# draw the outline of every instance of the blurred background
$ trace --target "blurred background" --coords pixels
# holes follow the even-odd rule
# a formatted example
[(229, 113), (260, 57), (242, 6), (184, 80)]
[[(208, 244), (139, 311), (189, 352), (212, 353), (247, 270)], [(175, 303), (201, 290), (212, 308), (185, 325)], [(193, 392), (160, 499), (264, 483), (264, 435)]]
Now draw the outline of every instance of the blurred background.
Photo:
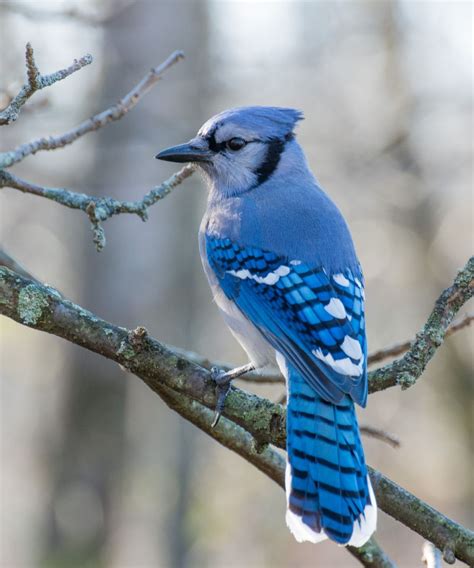
[[(31, 182), (122, 199), (137, 199), (177, 168), (152, 159), (159, 149), (189, 139), (208, 117), (228, 107), (252, 104), (291, 106), (305, 111), (298, 135), (317, 177), (343, 211), (351, 228), (366, 276), (369, 345), (371, 351), (414, 336), (424, 322), (435, 300), (473, 251), (472, 181), (472, 2), (366, 1), (261, 2), (199, 1), (4, 1), (0, 2), (1, 87), (4, 100), (24, 82), (24, 47), (30, 40), (42, 73), (56, 71), (86, 53), (94, 54), (94, 64), (35, 96), (16, 124), (2, 129), (1, 151), (40, 136), (58, 134), (119, 100), (149, 69), (180, 48), (187, 56), (122, 120), (63, 149), (30, 157), (12, 170)], [(261, 473), (175, 415), (137, 379), (110, 362), (52, 336), (32, 331), (5, 319), (1, 323), (1, 567), (348, 567), (359, 565), (344, 550), (330, 543), (297, 545), (286, 528), (284, 493)], [(7, 188), (1, 192), (1, 241), (6, 250), (38, 278), (52, 284), (74, 301), (121, 326), (143, 325), (160, 340), (222, 360), (244, 364), (244, 354), (225, 327), (212, 300), (200, 264), (196, 236), (207, 193), (196, 175), (151, 209), (148, 223), (126, 214), (105, 222), (107, 247), (97, 254), (85, 215)], [(473, 527), (472, 436), (472, 331), (464, 330), (446, 341), (417, 385), (405, 393), (396, 388), (372, 396), (359, 421), (397, 434), (403, 445), (397, 450), (372, 439), (364, 439), (369, 463), (455, 520)], [(422, 538), (381, 513), (377, 538), (400, 567), (420, 566)], [(281, 395), (280, 387), (255, 389), (274, 400)]]

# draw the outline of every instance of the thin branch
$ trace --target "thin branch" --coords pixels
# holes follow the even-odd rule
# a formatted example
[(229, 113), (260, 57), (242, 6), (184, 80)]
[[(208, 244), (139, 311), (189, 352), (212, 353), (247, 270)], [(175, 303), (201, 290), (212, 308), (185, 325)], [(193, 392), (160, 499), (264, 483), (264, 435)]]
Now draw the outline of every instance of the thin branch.
[[(385, 431), (381, 429), (375, 427), (364, 425), (360, 425), (359, 429), (362, 435), (374, 438), (386, 443), (394, 448), (400, 448), (400, 442), (398, 438), (392, 434)], [(285, 391), (275, 402), (275, 404), (283, 405), (287, 405), (287, 395)]]
[[(115, 121), (119, 120), (134, 107), (149, 90), (161, 79), (164, 72), (184, 57), (183, 51), (175, 51), (160, 65), (151, 69), (139, 83), (116, 104), (86, 120), (74, 128), (61, 135), (47, 138), (43, 137), (21, 145), (11, 151), (0, 153), (0, 168), (6, 168), (20, 162), (28, 156), (43, 150), (53, 150), (63, 147), (72, 143), (89, 132), (95, 131)], [(7, 108), (5, 112), (13, 105), (15, 99)], [(8, 124), (8, 121), (3, 123)]]
[[(16, 96), (11, 101), (7, 107), (0, 112), (0, 125), (7, 125), (17, 120), (23, 106), (34, 93), (52, 85), (57, 82), (66, 78), (92, 62), (92, 56), (88, 54), (78, 60), (74, 60), (72, 65), (49, 75), (41, 75), (35, 61), (33, 49), (30, 43), (26, 44), (26, 55), (27, 81)], [(0, 154), (0, 168), (12, 164), (7, 164), (10, 153)]]
[(439, 347), (443, 342), (449, 327), (459, 310), (474, 295), (474, 257), (471, 257), (456, 277), (452, 286), (446, 289), (436, 301), (433, 309), (424, 327), (417, 335), (406, 354), (392, 363), (384, 366), (369, 373), (369, 392), (377, 392), (393, 386), (401, 386), (402, 389), (406, 389), (414, 385)]
[(141, 200), (131, 201), (122, 201), (106, 197), (95, 197), (61, 188), (47, 188), (25, 181), (5, 170), (0, 170), (0, 187), (7, 187), (16, 189), (23, 192), (50, 199), (64, 206), (85, 212), (89, 218), (93, 232), (93, 239), (98, 251), (102, 250), (106, 243), (105, 234), (101, 224), (112, 216), (125, 213), (138, 215), (145, 222), (148, 217), (148, 208), (167, 195), (193, 173), (193, 166), (186, 165), (168, 179), (148, 192)]
[[(414, 340), (409, 340), (402, 343), (396, 344), (390, 347), (379, 350), (369, 355), (368, 360), (369, 365), (393, 357), (395, 357), (404, 353), (409, 350)], [(474, 321), (474, 314), (467, 314), (457, 322), (453, 323), (447, 330), (444, 337), (447, 337), (468, 326)]]
[(422, 561), (426, 568), (442, 568), (442, 559), (440, 551), (434, 546), (431, 542), (425, 541), (422, 548)]
[[(170, 389), (180, 398), (187, 397), (212, 410), (215, 405), (215, 388), (208, 371), (177, 355), (149, 336), (143, 327), (133, 331), (112, 325), (60, 296), (55, 290), (21, 277), (5, 268), (0, 268), (0, 313), (26, 326), (51, 333), (84, 347), (120, 364), (142, 379), (151, 388), (161, 396), (165, 389)], [(433, 543), (445, 553), (445, 559), (451, 554), (462, 561), (474, 563), (474, 534), (446, 517), (375, 470), (369, 469), (379, 507), (383, 510)], [(253, 436), (256, 454), (265, 451), (269, 443), (284, 449), (286, 444), (285, 409), (265, 399), (232, 387), (227, 400), (224, 416)], [(453, 312), (460, 308), (463, 288), (469, 284), (461, 272), (455, 280), (456, 294), (450, 297), (450, 317), (454, 317)], [(440, 327), (446, 324), (446, 316), (440, 320)], [(192, 419), (182, 411), (182, 415), (188, 419)], [(431, 326), (435, 323), (429, 320)]]
[(400, 442), (398, 438), (392, 434), (385, 431), (381, 429), (370, 426), (364, 425), (360, 425), (360, 431), (363, 435), (377, 439), (384, 442), (388, 444), (394, 448), (400, 448)]

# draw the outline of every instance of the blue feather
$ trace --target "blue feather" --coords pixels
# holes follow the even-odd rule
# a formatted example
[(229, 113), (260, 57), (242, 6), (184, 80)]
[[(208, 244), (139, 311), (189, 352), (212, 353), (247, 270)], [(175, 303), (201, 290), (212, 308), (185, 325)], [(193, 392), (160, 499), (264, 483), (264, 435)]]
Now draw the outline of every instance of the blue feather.
[[(339, 403), (346, 394), (350, 394), (354, 401), (365, 406), (367, 397), (366, 362), (366, 342), (361, 298), (357, 296), (358, 287), (354, 276), (347, 271), (350, 284), (346, 291), (324, 272), (322, 268), (311, 268), (306, 263), (291, 264), (291, 260), (256, 248), (236, 247), (230, 239), (220, 239), (208, 235), (206, 242), (208, 259), (226, 296), (235, 303), (278, 351), (297, 369), (316, 392), (335, 403)], [(342, 346), (346, 336), (357, 341), (361, 347), (362, 361), (348, 357)], [(355, 367), (360, 364), (360, 372), (353, 376), (339, 372), (321, 358), (325, 357), (336, 362), (348, 362)], [(344, 304), (347, 317), (339, 318), (333, 316), (326, 308), (331, 298), (338, 299)], [(288, 268), (288, 273), (272, 284), (266, 283), (265, 278), (270, 278), (282, 266)], [(255, 267), (256, 258), (261, 261), (259, 268)], [(314, 355), (320, 352), (321, 357)]]
[[(301, 522), (315, 534), (322, 532), (338, 543), (347, 544), (371, 501), (366, 468), (353, 401), (365, 405), (367, 396), (366, 351), (361, 275), (354, 275), (349, 269), (343, 274), (329, 276), (321, 267), (312, 267), (295, 259), (290, 259), (253, 247), (242, 247), (228, 239), (221, 239), (208, 235), (206, 241), (208, 260), (226, 296), (232, 300), (285, 360), (288, 383), (287, 448), (290, 475), (287, 483), (289, 527), (298, 535), (292, 524)], [(350, 376), (334, 369), (339, 364), (359, 369), (358, 374)], [(334, 308), (327, 309), (331, 301)]]
[(297, 371), (290, 367), (288, 372), (289, 392), (287, 420), (287, 447), (291, 478), (289, 492), (289, 510), (302, 519), (304, 523), (316, 532), (323, 530), (332, 539), (341, 544), (347, 543), (351, 538), (354, 523), (363, 513), (370, 500), (364, 456), (360, 441), (353, 401), (347, 395), (338, 406), (329, 403), (316, 394)]

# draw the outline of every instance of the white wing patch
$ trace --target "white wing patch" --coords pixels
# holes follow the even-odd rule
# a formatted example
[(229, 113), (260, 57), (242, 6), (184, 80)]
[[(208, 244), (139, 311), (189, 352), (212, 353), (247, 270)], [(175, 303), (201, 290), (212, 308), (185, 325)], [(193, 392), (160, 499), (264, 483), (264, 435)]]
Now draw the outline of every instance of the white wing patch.
[(342, 302), (337, 298), (332, 298), (329, 302), (324, 308), (329, 314), (336, 318), (341, 319), (346, 318), (346, 311)]
[(227, 271), (227, 273), (232, 275), (238, 278), (243, 280), (247, 279), (251, 279), (259, 283), (269, 285), (274, 285), (280, 278), (289, 274), (291, 269), (283, 264), (274, 271), (267, 274), (266, 276), (262, 277), (252, 274), (248, 269), (243, 269), (236, 271), (235, 270)]
[(362, 374), (363, 366), (363, 357), (358, 364), (355, 364), (348, 358), (341, 359), (337, 360), (332, 357), (331, 352), (325, 355), (319, 347), (318, 349), (311, 351), (316, 357), (324, 362), (334, 370), (338, 373), (344, 375), (353, 377), (357, 377)]
[(334, 274), (333, 276), (333, 280), (338, 284), (341, 286), (346, 287), (348, 287), (350, 284), (349, 280), (341, 273), (337, 274)]
[(350, 357), (357, 360), (361, 359), (363, 355), (360, 343), (356, 340), (347, 335), (346, 335), (342, 344), (341, 345), (341, 349)]

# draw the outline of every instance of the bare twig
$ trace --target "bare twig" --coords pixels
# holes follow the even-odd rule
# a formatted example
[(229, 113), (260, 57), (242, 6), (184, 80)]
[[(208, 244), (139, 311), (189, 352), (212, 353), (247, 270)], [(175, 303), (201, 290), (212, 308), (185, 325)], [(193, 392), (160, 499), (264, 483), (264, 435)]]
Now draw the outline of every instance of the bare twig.
[(392, 434), (385, 431), (381, 429), (370, 426), (364, 425), (360, 425), (360, 431), (363, 435), (377, 439), (384, 442), (388, 444), (394, 448), (400, 448), (400, 442), (398, 438)]
[[(387, 359), (391, 357), (395, 357), (408, 351), (414, 340), (410, 340), (402, 343), (396, 344), (390, 347), (379, 350), (369, 355), (368, 360), (369, 365)], [(453, 323), (447, 330), (444, 337), (447, 337), (460, 330), (470, 325), (474, 320), (474, 314), (468, 314), (457, 322)]]
[[(92, 56), (88, 54), (78, 60), (74, 60), (73, 64), (67, 68), (55, 72), (49, 75), (41, 75), (35, 61), (34, 56), (33, 49), (30, 43), (27, 43), (26, 48), (27, 83), (21, 89), (17, 95), (13, 98), (5, 109), (0, 112), (0, 125), (7, 125), (17, 120), (22, 107), (33, 94), (39, 90), (46, 88), (78, 71), (88, 64), (92, 63)], [(0, 168), (9, 165), (7, 157), (11, 153), (4, 153), (0, 155)]]
[[(384, 442), (388, 444), (394, 448), (400, 448), (400, 442), (398, 438), (392, 434), (385, 431), (381, 429), (370, 426), (365, 425), (361, 425), (359, 429), (362, 435), (374, 438)], [(275, 404), (286, 405), (287, 401), (287, 395), (285, 391), (275, 402)]]
[(90, 219), (93, 232), (93, 239), (98, 251), (102, 250), (106, 243), (105, 236), (101, 223), (115, 215), (127, 213), (137, 215), (145, 222), (148, 217), (148, 208), (167, 195), (193, 173), (193, 166), (187, 165), (168, 179), (148, 192), (141, 200), (131, 201), (122, 201), (110, 198), (95, 197), (61, 188), (47, 188), (23, 180), (5, 170), (0, 170), (0, 187), (10, 187), (20, 191), (49, 199), (67, 207), (85, 212)]
[(474, 295), (474, 257), (471, 257), (456, 277), (452, 286), (445, 290), (436, 301), (434, 308), (422, 330), (418, 334), (405, 355), (391, 363), (369, 373), (369, 392), (376, 392), (397, 385), (404, 389), (408, 388), (414, 384), (422, 374), (424, 370), (436, 351), (443, 342), (447, 331), (458, 311)]
[[(0, 187), (8, 187), (53, 200), (65, 206), (85, 212), (89, 217), (93, 232), (93, 239), (99, 252), (105, 245), (105, 235), (101, 223), (114, 215), (125, 213), (137, 214), (144, 222), (147, 218), (147, 211), (149, 207), (167, 195), (185, 179), (192, 174), (192, 166), (186, 166), (166, 181), (154, 188), (138, 201), (121, 201), (110, 198), (95, 197), (73, 192), (64, 188), (49, 188), (25, 181), (4, 169), (41, 150), (53, 150), (72, 143), (80, 137), (121, 118), (135, 106), (138, 102), (161, 78), (164, 72), (183, 57), (182, 51), (175, 51), (160, 65), (154, 68), (127, 94), (116, 104), (87, 120), (60, 136), (38, 139), (22, 145), (11, 151), (0, 153)], [(50, 76), (41, 76), (34, 59), (34, 54), (30, 44), (26, 46), (26, 62), (28, 82), (0, 115), (0, 125), (3, 116), (3, 125), (17, 119), (20, 108), (34, 92), (67, 76), (91, 61), (90, 55), (82, 59), (66, 70), (59, 71)]]
[[(66, 146), (74, 142), (80, 137), (88, 133), (99, 129), (110, 123), (120, 119), (133, 108), (146, 93), (161, 79), (164, 72), (184, 57), (183, 51), (175, 51), (160, 65), (151, 69), (139, 83), (116, 104), (86, 120), (74, 128), (61, 135), (47, 138), (43, 137), (21, 145), (11, 151), (0, 153), (0, 168), (7, 168), (38, 152), (42, 150), (52, 150)], [(5, 112), (14, 104), (13, 100)], [(4, 123), (12, 122), (11, 119)]]
[(426, 568), (442, 568), (442, 559), (440, 551), (434, 546), (431, 542), (425, 541), (422, 548), (422, 561)]
[[(0, 268), (0, 313), (30, 327), (57, 335), (102, 355), (120, 364), (145, 381), (147, 385), (161, 396), (165, 390), (174, 392), (180, 400), (186, 397), (210, 409), (215, 407), (215, 388), (208, 371), (170, 351), (166, 347), (147, 335), (143, 328), (134, 332), (112, 325), (61, 297), (55, 290), (19, 276), (5, 268)], [(445, 552), (445, 559), (452, 553), (457, 558), (466, 562), (474, 563), (474, 534), (446, 517), (375, 470), (370, 469), (371, 478), (380, 508), (433, 543)], [(265, 450), (269, 443), (281, 448), (286, 446), (285, 410), (282, 406), (232, 387), (229, 394), (224, 412), (225, 416), (252, 436), (257, 454)], [(463, 298), (462, 288), (470, 269), (469, 262), (449, 290), (458, 289), (452, 294), (442, 296), (445, 301), (450, 297), (451, 313), (459, 309)], [(177, 411), (190, 421), (194, 418), (182, 408)], [(446, 322), (446, 316), (438, 321), (441, 331)], [(428, 322), (432, 328), (436, 323), (431, 318)], [(270, 467), (268, 460), (266, 466), (262, 465), (261, 469)], [(265, 454), (270, 461), (273, 455)], [(258, 459), (254, 454), (253, 461)]]
[[(360, 425), (360, 430), (361, 434), (370, 437), (377, 439), (384, 442), (388, 444), (394, 448), (400, 447), (400, 442), (398, 438), (392, 434), (385, 431), (381, 429), (370, 426)], [(274, 403), (281, 405), (286, 405), (287, 401), (287, 395), (285, 391)]]

